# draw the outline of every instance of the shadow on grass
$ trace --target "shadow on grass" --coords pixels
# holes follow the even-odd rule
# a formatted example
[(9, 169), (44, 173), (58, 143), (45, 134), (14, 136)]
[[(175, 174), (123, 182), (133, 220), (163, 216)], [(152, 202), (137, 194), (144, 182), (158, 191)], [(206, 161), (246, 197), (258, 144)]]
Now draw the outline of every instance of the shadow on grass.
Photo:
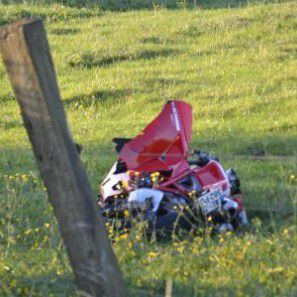
[[(26, 7), (19, 9), (15, 15), (0, 17), (0, 26), (21, 18), (26, 18), (30, 17), (54, 20), (61, 20), (75, 18), (82, 18), (102, 15), (102, 10), (109, 11), (121, 11), (150, 10), (156, 10), (164, 8), (171, 9), (201, 9), (205, 10), (218, 9), (234, 9), (244, 7), (251, 4), (267, 4), (280, 2), (275, 0), (256, 0), (252, 1), (244, 0), (188, 0), (184, 1), (174, 0), (146, 0), (148, 1), (132, 0), (130, 1), (124, 0), (50, 0), (44, 0), (43, 4), (60, 4), (67, 8), (87, 8), (79, 12), (75, 11), (65, 14), (63, 10), (60, 12), (56, 9), (50, 11), (40, 12), (35, 12)], [(26, 3), (26, 1), (22, 0), (10, 1), (12, 0), (1, 0), (1, 4)], [(30, 4), (41, 5), (40, 0), (31, 0)]]
[(172, 56), (177, 54), (177, 52), (171, 49), (163, 49), (159, 50), (144, 50), (136, 53), (128, 54), (117, 54), (112, 56), (98, 57), (93, 53), (89, 52), (85, 53), (78, 57), (71, 57), (68, 63), (71, 67), (78, 68), (85, 68), (90, 69), (96, 67), (107, 67), (113, 64), (121, 62), (129, 61), (142, 60), (140, 59), (146, 60), (155, 59), (161, 57), (165, 57)]
[(239, 154), (253, 156), (265, 156), (269, 155), (284, 156), (293, 156), (297, 153), (296, 149), (297, 145), (297, 138), (293, 136), (285, 136), (278, 134), (279, 135), (268, 136), (263, 139), (257, 139), (257, 138), (248, 140), (244, 143), (234, 151), (235, 154)]
[[(245, 0), (197, 0), (195, 1), (191, 1), (187, 2), (190, 4), (188, 6), (193, 8), (197, 7), (201, 9), (213, 9), (232, 8), (239, 8), (247, 5), (249, 1)], [(192, 3), (195, 3), (196, 1), (196, 6), (195, 4), (193, 5)]]
[(152, 36), (148, 37), (144, 37), (139, 40), (140, 43), (147, 44), (159, 44), (163, 43), (163, 41), (161, 37), (157, 36)]
[[(104, 10), (111, 11), (124, 11), (146, 9), (151, 9), (166, 8), (170, 9), (187, 8), (213, 9), (226, 8), (238, 8), (244, 6), (248, 4), (248, 0), (188, 0), (184, 1), (174, 0), (152, 0), (144, 1), (134, 0), (130, 1), (124, 0), (66, 0), (49, 0), (46, 2), (53, 3), (63, 3), (63, 5), (73, 7), (99, 7)], [(32, 3), (38, 3), (38, 0), (33, 0)], [(262, 2), (264, 1), (256, 0), (254, 2)], [(265, 2), (273, 2), (273, 0), (268, 0)], [(5, 2), (9, 2), (9, 0), (2, 0)]]
[(49, 31), (51, 34), (58, 35), (73, 35), (79, 33), (81, 30), (77, 28), (55, 28), (57, 29), (53, 29)]
[(21, 121), (13, 120), (12, 121), (6, 122), (0, 122), (0, 127), (5, 130), (11, 129), (13, 128), (17, 128), (23, 126), (23, 123)]
[(117, 102), (121, 102), (126, 96), (130, 95), (133, 91), (129, 89), (124, 89), (122, 90), (119, 89), (115, 90), (101, 90), (95, 91), (89, 94), (84, 94), (75, 96), (69, 99), (65, 99), (63, 102), (66, 107), (77, 107), (75, 108), (82, 107), (87, 107), (96, 106), (101, 103), (109, 101), (114, 103)]
[(32, 276), (28, 277), (24, 275), (14, 275), (8, 271), (6, 275), (2, 275), (2, 282), (0, 282), (0, 295), (3, 290), (4, 295), (0, 296), (77, 296), (76, 292), (76, 288), (74, 284), (73, 274), (69, 272), (61, 275), (57, 275), (56, 273), (52, 272), (40, 274), (33, 277)]
[(260, 157), (265, 156), (288, 157), (297, 156), (297, 137), (290, 135), (286, 136), (285, 134), (291, 126), (286, 126), (284, 125), (282, 130), (273, 131), (273, 134), (261, 137), (244, 135), (240, 136), (236, 135), (230, 135), (226, 136), (222, 135), (219, 137), (196, 137), (193, 134), (192, 147), (199, 147), (203, 150), (204, 148), (206, 151), (213, 150), (220, 150), (228, 152), (230, 155), (239, 156)]

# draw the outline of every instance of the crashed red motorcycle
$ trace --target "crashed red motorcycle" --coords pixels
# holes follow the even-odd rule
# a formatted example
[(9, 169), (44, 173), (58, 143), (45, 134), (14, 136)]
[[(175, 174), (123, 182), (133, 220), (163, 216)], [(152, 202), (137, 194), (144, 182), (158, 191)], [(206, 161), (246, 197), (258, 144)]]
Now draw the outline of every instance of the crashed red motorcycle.
[(116, 223), (119, 228), (130, 228), (134, 218), (140, 219), (148, 223), (149, 229), (165, 234), (169, 234), (174, 230), (194, 230), (203, 229), (209, 225), (214, 232), (233, 231), (248, 224), (247, 218), (242, 201), (238, 196), (240, 192), (240, 183), (233, 169), (225, 171), (215, 156), (199, 151), (188, 152), (192, 131), (192, 108), (188, 103), (177, 100), (173, 100), (166, 103), (160, 114), (144, 129), (142, 133), (133, 139), (117, 138), (113, 140), (116, 144), (116, 149), (119, 154), (118, 159), (100, 186), (100, 191), (98, 203), (101, 211), (106, 220)]

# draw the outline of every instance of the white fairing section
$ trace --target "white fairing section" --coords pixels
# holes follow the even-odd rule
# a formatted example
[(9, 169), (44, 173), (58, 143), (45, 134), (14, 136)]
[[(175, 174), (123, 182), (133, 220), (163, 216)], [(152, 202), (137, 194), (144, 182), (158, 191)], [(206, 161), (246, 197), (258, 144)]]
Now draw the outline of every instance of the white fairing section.
[(164, 195), (162, 191), (157, 190), (149, 188), (140, 188), (130, 192), (128, 199), (128, 205), (132, 206), (136, 206), (144, 210), (146, 206), (148, 201), (151, 201), (153, 205), (153, 209), (151, 209), (155, 212), (158, 210), (160, 203), (162, 200)]
[(227, 211), (231, 209), (236, 209), (237, 211), (238, 207), (238, 203), (235, 201), (231, 199), (225, 197), (224, 200), (225, 204), (223, 206), (223, 210)]
[(247, 216), (245, 211), (244, 210), (240, 212), (238, 216), (239, 216), (240, 220), (241, 223), (246, 226), (249, 224)]
[(219, 228), (219, 230), (218, 228), (219, 233), (226, 233), (228, 231), (232, 231), (230, 232), (234, 231), (234, 229), (231, 223), (223, 223)]
[(116, 167), (117, 163), (115, 163), (106, 177), (100, 186), (100, 191), (104, 201), (105, 200), (108, 198), (108, 197), (120, 194), (120, 191), (119, 191), (115, 189), (114, 191), (113, 186), (115, 186), (118, 182), (122, 181), (126, 181), (128, 182), (130, 178), (129, 174), (125, 173), (114, 174), (115, 170), (116, 172)]

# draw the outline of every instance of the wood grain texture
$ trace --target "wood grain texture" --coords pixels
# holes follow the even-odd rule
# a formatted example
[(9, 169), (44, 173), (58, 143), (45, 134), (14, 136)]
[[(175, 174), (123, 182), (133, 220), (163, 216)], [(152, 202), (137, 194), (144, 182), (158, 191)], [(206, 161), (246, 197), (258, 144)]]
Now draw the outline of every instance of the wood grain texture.
[(39, 167), (48, 191), (49, 199), (53, 206), (74, 273), (78, 291), (81, 296), (127, 296), (122, 276), (110, 244), (107, 238), (103, 221), (96, 210), (94, 197), (86, 174), (82, 166), (67, 125), (65, 112), (61, 101), (50, 51), (42, 21), (26, 20), (0, 28), (0, 51), (23, 116), (24, 124), (27, 130), (34, 152)]

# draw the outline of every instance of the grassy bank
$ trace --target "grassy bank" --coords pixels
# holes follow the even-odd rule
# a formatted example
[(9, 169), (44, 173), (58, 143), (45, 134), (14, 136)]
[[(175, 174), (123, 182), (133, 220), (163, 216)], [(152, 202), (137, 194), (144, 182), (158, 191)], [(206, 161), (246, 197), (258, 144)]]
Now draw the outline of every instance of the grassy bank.
[(288, 2), (288, 0), (253, 0), (249, 1), (245, 0), (32, 0), (28, 1), (24, 0), (0, 0), (0, 3), (8, 5), (11, 4), (26, 4), (30, 3), (30, 5), (48, 5), (57, 4), (70, 7), (97, 7), (104, 10), (115, 11), (122, 11), (144, 9), (150, 9), (167, 8), (171, 9), (190, 8), (212, 9), (227, 8), (238, 8), (253, 4), (257, 4), (278, 3)]
[[(296, 188), (297, 182), (296, 147), (297, 109), (296, 98), (297, 64), (296, 33), (297, 5), (293, 2), (280, 4), (254, 5), (235, 9), (199, 10), (168, 10), (159, 8), (152, 11), (108, 12), (86, 8), (82, 9), (59, 6), (0, 5), (0, 23), (4, 24), (19, 17), (39, 16), (45, 19), (62, 95), (74, 138), (84, 146), (83, 161), (95, 191), (116, 157), (110, 140), (116, 136), (134, 136), (156, 115), (167, 100), (174, 98), (182, 98), (193, 105), (194, 115), (192, 146), (217, 154), (225, 167), (233, 166), (242, 180), (246, 206), (251, 216), (259, 216), (251, 233), (241, 237), (226, 236), (222, 238), (202, 240), (198, 238), (173, 244), (147, 243), (133, 235), (120, 237), (114, 245), (128, 285), (134, 296), (156, 296), (163, 293), (165, 280), (169, 277), (173, 279), (175, 296), (295, 296), (297, 288), (296, 254)], [(52, 212), (46, 197), (8, 80), (2, 64), (0, 64), (0, 226), (0, 295), (74, 295), (70, 269)]]

